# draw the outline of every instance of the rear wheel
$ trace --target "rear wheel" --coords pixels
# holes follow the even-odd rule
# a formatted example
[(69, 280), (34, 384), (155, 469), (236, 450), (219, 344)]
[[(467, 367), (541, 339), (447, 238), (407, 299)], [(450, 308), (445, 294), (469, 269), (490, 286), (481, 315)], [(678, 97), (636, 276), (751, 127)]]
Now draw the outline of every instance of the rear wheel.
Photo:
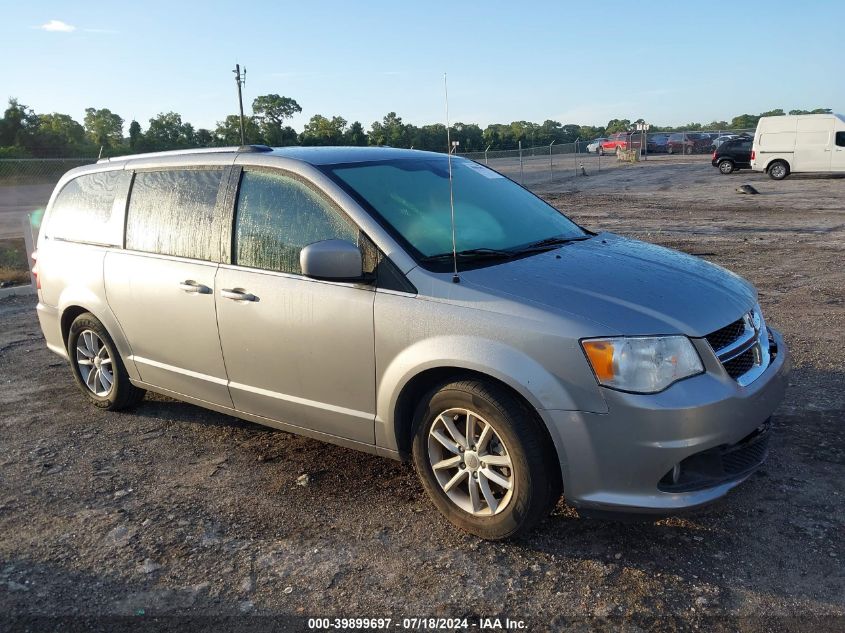
[(782, 180), (789, 175), (789, 165), (784, 161), (779, 160), (773, 162), (768, 169), (768, 174), (772, 180)]
[(691, 155), (693, 152), (693, 147), (688, 145), (684, 147), (684, 153), (687, 155)]
[(483, 538), (496, 540), (510, 537), (533, 527), (549, 513), (561, 494), (560, 465), (553, 447), (536, 415), (504, 388), (481, 381), (469, 380), (445, 385), (429, 394), (416, 410), (413, 460), (426, 492), (443, 515), (457, 527)]
[(674, 150), (672, 145), (668, 145), (666, 150), (667, 154), (671, 155), (674, 154)]
[(83, 313), (74, 320), (69, 329), (67, 348), (74, 377), (80, 389), (95, 406), (109, 410), (118, 410), (130, 408), (137, 405), (144, 397), (145, 391), (132, 385), (125, 368), (112, 339), (102, 323), (90, 313)]
[(718, 168), (721, 174), (727, 175), (733, 172), (735, 168), (734, 163), (729, 160), (723, 160), (718, 163)]

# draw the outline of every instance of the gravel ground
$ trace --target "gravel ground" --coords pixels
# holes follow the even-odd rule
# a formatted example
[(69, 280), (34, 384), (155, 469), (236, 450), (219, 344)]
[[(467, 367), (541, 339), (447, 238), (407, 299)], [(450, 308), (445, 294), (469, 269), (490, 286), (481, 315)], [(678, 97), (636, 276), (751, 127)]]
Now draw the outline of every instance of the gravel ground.
[[(63, 630), (74, 625), (110, 630), (135, 624), (221, 626), (222, 616), (239, 616), (225, 630), (306, 628), (304, 617), (465, 616), (522, 618), (529, 630), (643, 630), (842, 630), (845, 625), (845, 429), (845, 271), (845, 179), (791, 178), (778, 184), (754, 175), (719, 176), (707, 165), (632, 165), (552, 186), (545, 196), (587, 227), (606, 229), (698, 254), (744, 275), (758, 286), (766, 318), (784, 333), (795, 360), (791, 389), (774, 418), (775, 431), (767, 464), (723, 501), (680, 518), (632, 524), (583, 519), (563, 501), (539, 529), (517, 542), (487, 543), (459, 532), (442, 519), (425, 497), (410, 466), (268, 429), (153, 395), (134, 413), (107, 413), (88, 407), (73, 385), (66, 363), (45, 350), (30, 297), (0, 302), (0, 629)], [(742, 197), (732, 189), (750, 181), (762, 194)], [(212, 618), (188, 622), (175, 616)]]

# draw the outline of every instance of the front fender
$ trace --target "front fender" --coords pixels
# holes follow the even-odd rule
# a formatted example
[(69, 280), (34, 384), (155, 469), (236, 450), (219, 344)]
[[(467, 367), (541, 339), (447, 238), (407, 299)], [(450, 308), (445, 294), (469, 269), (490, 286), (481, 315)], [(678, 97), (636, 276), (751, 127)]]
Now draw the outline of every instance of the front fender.
[(522, 352), (496, 340), (460, 335), (445, 335), (426, 338), (405, 348), (388, 363), (378, 379), (376, 409), (376, 445), (394, 451), (398, 449), (395, 431), (397, 422), (394, 418), (400, 394), (412, 379), (425, 371), (433, 369), (463, 369), (487, 375), (509, 386), (518, 393), (538, 412), (548, 409), (563, 410), (578, 410), (575, 401), (564, 385), (540, 364)]

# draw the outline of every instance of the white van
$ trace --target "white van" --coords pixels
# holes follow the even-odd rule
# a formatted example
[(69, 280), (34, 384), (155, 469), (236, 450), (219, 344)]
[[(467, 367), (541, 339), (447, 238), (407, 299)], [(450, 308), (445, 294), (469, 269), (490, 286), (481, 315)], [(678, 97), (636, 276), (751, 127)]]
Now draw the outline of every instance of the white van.
[(751, 166), (753, 170), (766, 172), (772, 179), (781, 180), (791, 173), (818, 172), (845, 172), (845, 116), (837, 114), (815, 114), (766, 117), (760, 119), (755, 133), (751, 156)]

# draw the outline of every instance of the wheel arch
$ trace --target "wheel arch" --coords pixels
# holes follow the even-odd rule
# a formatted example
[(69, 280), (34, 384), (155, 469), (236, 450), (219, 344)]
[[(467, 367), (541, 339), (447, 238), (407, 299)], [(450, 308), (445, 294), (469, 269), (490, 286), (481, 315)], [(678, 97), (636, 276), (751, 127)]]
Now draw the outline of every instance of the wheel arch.
[(781, 162), (785, 164), (789, 173), (793, 172), (792, 171), (792, 167), (789, 160), (781, 156), (777, 156), (770, 159), (765, 166), (764, 171), (767, 175), (772, 165), (776, 163)]
[(89, 297), (71, 297), (63, 296), (59, 309), (59, 322), (63, 345), (67, 349), (69, 332), (71, 325), (76, 318), (82, 314), (89, 313), (102, 323), (104, 327), (111, 337), (123, 362), (130, 379), (139, 380), (140, 376), (134, 363), (131, 359), (132, 352), (128, 341), (116, 317), (112, 312), (107, 303), (93, 295)]
[(550, 431), (547, 423), (537, 408), (514, 386), (492, 375), (476, 370), (459, 367), (448, 367), (444, 366), (425, 370), (416, 375), (404, 385), (395, 403), (393, 430), (400, 457), (404, 460), (409, 459), (413, 440), (414, 413), (424, 395), (441, 385), (464, 380), (474, 380), (493, 385), (504, 390), (535, 416), (545, 440), (558, 451), (561, 449)]

